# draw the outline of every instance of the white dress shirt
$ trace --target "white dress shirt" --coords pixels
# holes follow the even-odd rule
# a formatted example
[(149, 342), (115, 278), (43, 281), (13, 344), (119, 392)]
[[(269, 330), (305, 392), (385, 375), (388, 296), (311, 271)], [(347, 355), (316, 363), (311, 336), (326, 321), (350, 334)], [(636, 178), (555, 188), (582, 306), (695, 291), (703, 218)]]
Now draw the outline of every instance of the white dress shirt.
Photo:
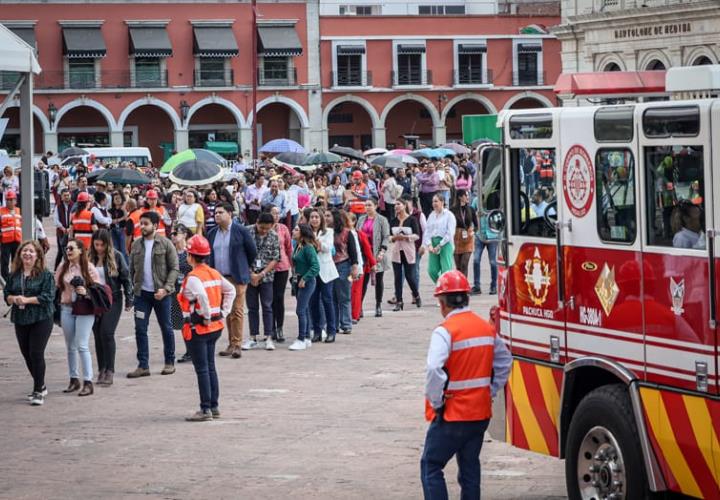
[(430, 214), (427, 220), (423, 236), (423, 246), (430, 246), (432, 237), (441, 237), (442, 239), (438, 246), (442, 246), (449, 242), (453, 242), (456, 226), (456, 220), (454, 215), (448, 209), (444, 209), (439, 215), (434, 209)]
[[(210, 309), (209, 300), (202, 281), (196, 276), (189, 276), (185, 283), (183, 290), (183, 296), (187, 298), (190, 302), (196, 301), (199, 306), (199, 310), (196, 310), (199, 315), (206, 319), (211, 319), (212, 313)], [(223, 317), (227, 317), (231, 310), (236, 294), (235, 287), (226, 279), (222, 277), (222, 299), (221, 312)]]

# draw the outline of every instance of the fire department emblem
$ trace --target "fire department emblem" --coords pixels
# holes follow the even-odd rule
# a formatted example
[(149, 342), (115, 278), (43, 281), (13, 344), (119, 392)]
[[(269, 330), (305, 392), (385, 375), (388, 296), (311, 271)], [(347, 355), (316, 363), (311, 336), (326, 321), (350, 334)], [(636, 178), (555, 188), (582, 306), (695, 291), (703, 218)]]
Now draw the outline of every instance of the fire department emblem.
[(579, 145), (574, 145), (569, 150), (565, 158), (563, 169), (563, 189), (566, 202), (572, 214), (578, 217), (583, 217), (588, 213), (593, 201), (595, 190), (595, 179), (591, 160), (585, 149)]
[(534, 305), (539, 306), (543, 304), (546, 300), (551, 282), (551, 278), (550, 267), (548, 263), (541, 259), (540, 252), (536, 246), (533, 257), (525, 261), (525, 280), (530, 297)]
[(608, 267), (607, 263), (605, 263), (596, 283), (594, 289), (606, 315), (609, 316), (620, 291), (615, 280), (615, 269)]
[(684, 279), (682, 279), (677, 283), (671, 276), (670, 281), (670, 292), (672, 300), (672, 305), (671, 309), (675, 315), (681, 316), (684, 311), (683, 305), (684, 301), (685, 287)]

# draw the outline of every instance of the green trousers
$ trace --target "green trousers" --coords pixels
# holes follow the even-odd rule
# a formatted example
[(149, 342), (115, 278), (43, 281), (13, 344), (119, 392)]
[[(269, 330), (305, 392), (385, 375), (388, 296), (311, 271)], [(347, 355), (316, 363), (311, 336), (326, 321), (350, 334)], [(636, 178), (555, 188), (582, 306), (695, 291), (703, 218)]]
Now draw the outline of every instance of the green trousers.
[[(428, 263), (428, 273), (433, 282), (436, 284), (438, 277), (454, 268), (453, 245), (450, 241), (441, 247), (439, 254), (429, 252)], [(434, 237), (430, 240), (433, 247), (438, 245), (442, 239), (441, 237)]]

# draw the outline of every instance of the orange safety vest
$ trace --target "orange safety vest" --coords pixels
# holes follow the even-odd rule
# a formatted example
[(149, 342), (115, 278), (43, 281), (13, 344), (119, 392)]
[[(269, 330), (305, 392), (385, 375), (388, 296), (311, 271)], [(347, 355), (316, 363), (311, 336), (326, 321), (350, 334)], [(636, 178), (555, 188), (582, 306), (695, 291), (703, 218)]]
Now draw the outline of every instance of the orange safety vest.
[(6, 207), (0, 207), (0, 218), (1, 244), (22, 243), (22, 219), (19, 207), (15, 207), (13, 213)]
[[(182, 328), (183, 337), (186, 341), (190, 341), (193, 333), (199, 335), (203, 335), (222, 330), (224, 327), (224, 322), (222, 318), (222, 276), (219, 272), (205, 264), (200, 264), (193, 269), (184, 279), (177, 297), (185, 321)], [(203, 284), (208, 299), (211, 316), (211, 320), (208, 325), (202, 324), (193, 325), (190, 321), (192, 312), (199, 311), (200, 307), (197, 301), (190, 302), (183, 294), (187, 281), (192, 276), (198, 277)]]
[[(366, 214), (365, 201), (357, 199), (353, 199), (348, 201), (348, 207), (351, 212), (357, 215)], [(356, 190), (356, 185), (352, 184), (351, 191), (358, 194), (361, 194), (365, 191), (366, 185), (365, 183), (361, 183)]]
[(86, 209), (73, 214), (71, 221), (71, 225), (73, 232), (73, 237), (83, 242), (86, 251), (89, 251), (92, 240), (93, 229), (92, 228), (93, 216), (91, 210)]
[[(144, 207), (139, 209), (138, 209), (131, 214), (130, 217), (134, 224), (133, 227), (133, 239), (140, 238), (142, 235), (139, 223), (139, 220), (142, 214), (152, 210)], [(166, 231), (164, 223), (162, 218), (165, 214), (165, 207), (157, 206), (152, 211), (156, 212), (160, 218), (160, 220), (158, 224), (157, 233), (162, 236), (166, 236)], [(137, 213), (136, 217), (132, 216)]]
[[(448, 379), (444, 393), (445, 399), (443, 417), (444, 421), (477, 421), (489, 419), (492, 414), (491, 384), (495, 336), (495, 330), (492, 325), (471, 311), (466, 311), (449, 316), (442, 325), (449, 333), (451, 340), (450, 353), (445, 365)], [(435, 417), (435, 412), (426, 399), (426, 419), (431, 422)]]

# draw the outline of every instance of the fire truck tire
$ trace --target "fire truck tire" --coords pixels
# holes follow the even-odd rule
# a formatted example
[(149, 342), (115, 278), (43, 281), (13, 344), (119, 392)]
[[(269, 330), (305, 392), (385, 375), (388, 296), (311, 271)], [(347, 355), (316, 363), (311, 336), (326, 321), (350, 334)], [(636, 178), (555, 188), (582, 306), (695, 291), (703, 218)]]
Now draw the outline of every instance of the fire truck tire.
[(600, 387), (587, 394), (581, 401), (572, 417), (568, 431), (566, 450), (566, 482), (569, 499), (574, 500), (633, 500), (650, 498), (643, 458), (634, 417), (626, 386), (619, 384)]

